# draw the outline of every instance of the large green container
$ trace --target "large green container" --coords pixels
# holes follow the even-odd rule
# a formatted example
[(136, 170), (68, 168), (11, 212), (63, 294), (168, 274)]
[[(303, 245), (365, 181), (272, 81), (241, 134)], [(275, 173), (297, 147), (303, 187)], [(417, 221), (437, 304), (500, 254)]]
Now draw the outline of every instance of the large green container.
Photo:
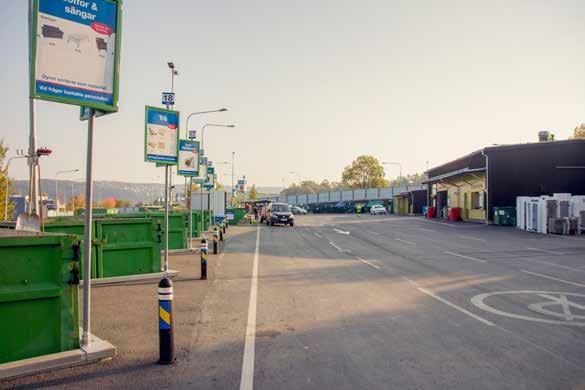
[[(74, 217), (60, 217), (58, 218), (50, 218), (44, 225), (44, 232), (51, 233), (58, 233), (75, 235), (80, 242), (82, 242), (84, 237), (84, 221), (82, 218)], [(92, 279), (97, 278), (98, 274), (96, 256), (96, 248), (94, 244), (92, 248), (92, 255), (91, 266), (92, 270), (91, 275)], [(92, 242), (96, 241), (95, 219), (94, 221), (94, 225), (92, 229)], [(82, 280), (84, 276), (83, 261), (80, 262), (80, 277)], [(83, 259), (84, 247), (81, 244), (81, 254)]]
[[(93, 220), (92, 235), (92, 279), (119, 276), (142, 274), (160, 271), (160, 255), (162, 236), (159, 220), (155, 218), (97, 218)], [(48, 221), (45, 225), (45, 231), (75, 234), (79, 240), (83, 242), (84, 226), (84, 220), (77, 218), (71, 218), (67, 220)]]
[(246, 214), (246, 209), (244, 208), (230, 208), (226, 209), (226, 214), (231, 213), (234, 215), (234, 218), (228, 221), (229, 224), (232, 225), (238, 224), (245, 216)]
[[(169, 249), (183, 249), (187, 248), (188, 230), (188, 212), (169, 212)], [(161, 236), (164, 237), (164, 213), (160, 212), (145, 212), (143, 213), (136, 213), (111, 215), (111, 217), (118, 218), (150, 218), (156, 221), (158, 227), (160, 225)], [(162, 239), (161, 241), (161, 249), (163, 248)]]
[(516, 226), (516, 207), (494, 207), (493, 213), (494, 224), (498, 225), (507, 226)]
[(200, 215), (201, 215), (199, 211), (192, 211), (192, 233), (193, 237), (199, 237), (200, 233), (201, 223), (201, 219)]
[(98, 264), (98, 273), (100, 278), (141, 274), (160, 272), (161, 267), (160, 239), (157, 229), (157, 222), (149, 218), (141, 219), (99, 219), (95, 221), (96, 233), (97, 240), (95, 245)]
[(0, 229), (0, 319), (0, 364), (47, 354), (56, 353), (79, 348), (78, 305), (78, 286), (72, 270), (77, 267), (79, 260), (75, 254), (76, 237), (66, 235), (46, 234)]

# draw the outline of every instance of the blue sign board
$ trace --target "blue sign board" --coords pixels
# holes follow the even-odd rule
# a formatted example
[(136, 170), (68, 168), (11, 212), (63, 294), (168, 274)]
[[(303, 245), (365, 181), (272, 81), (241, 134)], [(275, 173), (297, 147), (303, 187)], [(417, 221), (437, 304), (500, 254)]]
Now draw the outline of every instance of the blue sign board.
[(33, 60), (31, 66), (30, 84), (31, 96), (35, 98), (89, 107), (109, 112), (117, 111), (119, 55), (121, 15), (121, 2), (114, 0), (33, 0), (33, 37), (32, 42)]
[(179, 140), (178, 161), (178, 167), (177, 174), (185, 176), (195, 176), (195, 177), (199, 175), (199, 141)]
[(177, 164), (178, 160), (178, 146), (179, 124), (180, 112), (153, 107), (146, 106), (145, 111), (145, 162), (154, 162), (164, 164)]
[(162, 104), (165, 105), (174, 105), (175, 101), (175, 93), (171, 92), (163, 92), (162, 95)]

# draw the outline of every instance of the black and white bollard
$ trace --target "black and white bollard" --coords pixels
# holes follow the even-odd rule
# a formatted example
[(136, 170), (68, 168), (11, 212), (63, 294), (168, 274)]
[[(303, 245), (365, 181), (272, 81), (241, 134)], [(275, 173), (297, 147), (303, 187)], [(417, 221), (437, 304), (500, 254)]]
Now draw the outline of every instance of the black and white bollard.
[(218, 227), (216, 226), (214, 226), (213, 233), (213, 254), (218, 254), (219, 250), (219, 244), (218, 242), (220, 233)]
[(159, 282), (158, 289), (159, 337), (159, 364), (171, 364), (175, 361), (174, 354), (174, 347), (173, 324), (172, 311), (173, 289), (171, 280), (167, 277), (165, 277)]
[(224, 239), (224, 235), (223, 226), (220, 226), (218, 230), (219, 237), (219, 241), (223, 241)]
[(207, 271), (208, 249), (208, 244), (206, 239), (202, 237), (201, 242), (200, 252), (201, 270), (201, 280), (206, 280), (207, 278)]

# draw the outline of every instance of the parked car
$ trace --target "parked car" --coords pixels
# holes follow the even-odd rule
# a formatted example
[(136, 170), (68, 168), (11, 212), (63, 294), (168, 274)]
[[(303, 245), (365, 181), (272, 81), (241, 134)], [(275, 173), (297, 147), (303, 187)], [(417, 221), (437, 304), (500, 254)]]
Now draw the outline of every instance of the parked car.
[(387, 210), (384, 206), (380, 205), (373, 205), (370, 209), (370, 214), (374, 215), (381, 214), (387, 215), (388, 214)]
[(291, 206), (290, 208), (292, 213), (296, 215), (305, 215), (307, 214), (307, 210), (298, 206)]
[(288, 204), (280, 203), (272, 203), (268, 205), (266, 212), (266, 221), (267, 225), (283, 224), (286, 225), (294, 226), (294, 216)]

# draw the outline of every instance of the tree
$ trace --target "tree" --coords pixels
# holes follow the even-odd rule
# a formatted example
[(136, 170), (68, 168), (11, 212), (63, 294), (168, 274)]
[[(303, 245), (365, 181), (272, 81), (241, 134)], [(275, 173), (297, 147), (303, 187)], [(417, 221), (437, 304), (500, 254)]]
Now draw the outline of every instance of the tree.
[(248, 197), (250, 201), (251, 200), (254, 201), (258, 199), (258, 193), (255, 185), (252, 185), (249, 191)]
[(8, 204), (8, 209), (6, 213), (5, 206), (5, 202), (11, 191), (13, 181), (8, 177), (7, 156), (9, 149), (4, 143), (3, 139), (0, 139), (0, 219), (4, 219), (5, 214), (11, 219), (14, 207), (14, 206), (10, 201)]
[(363, 155), (358, 157), (351, 164), (345, 168), (342, 174), (342, 184), (351, 188), (360, 188), (385, 187), (389, 184), (384, 178), (384, 168), (376, 158), (372, 156)]
[(69, 200), (66, 205), (66, 210), (69, 211), (74, 211), (74, 208), (85, 208), (85, 197), (81, 195), (76, 195), (69, 199)]
[(107, 208), (109, 209), (117, 207), (116, 206), (116, 199), (112, 197), (111, 197), (101, 200), (97, 203), (98, 207)]
[(215, 187), (216, 191), (224, 191), (224, 185), (222, 184), (218, 181), (216, 181), (216, 183)]
[(115, 200), (115, 207), (117, 208), (121, 208), (132, 207), (132, 202), (127, 200)]

